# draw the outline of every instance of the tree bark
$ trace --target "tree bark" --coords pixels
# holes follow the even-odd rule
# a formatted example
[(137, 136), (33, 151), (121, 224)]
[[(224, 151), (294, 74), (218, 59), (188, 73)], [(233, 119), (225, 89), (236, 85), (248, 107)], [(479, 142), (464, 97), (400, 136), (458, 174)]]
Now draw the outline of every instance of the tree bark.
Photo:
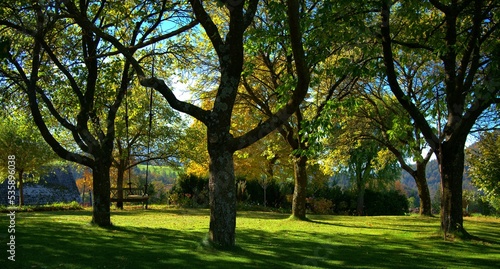
[(292, 208), (292, 216), (299, 219), (304, 220), (306, 219), (306, 200), (307, 178), (307, 156), (294, 156), (294, 179), (295, 179)]
[[(208, 150), (210, 158), (209, 171), (209, 184), (210, 212), (209, 239), (214, 246), (219, 247), (233, 247), (235, 243), (236, 213), (236, 190), (233, 159), (233, 152), (227, 148), (223, 143), (208, 143)], [(209, 133), (209, 139), (211, 137)]]
[(362, 216), (364, 213), (364, 204), (365, 186), (364, 181), (363, 184), (358, 184), (358, 192), (357, 203), (356, 212), (358, 216)]
[(417, 187), (418, 193), (420, 200), (420, 207), (419, 211), (420, 215), (427, 216), (432, 216), (431, 205), (431, 199), (429, 190), (426, 177), (426, 168), (427, 162), (417, 161), (416, 166), (416, 172), (414, 177)]
[(111, 226), (110, 213), (110, 178), (109, 174), (111, 165), (111, 157), (104, 157), (102, 158), (96, 158), (95, 165), (92, 167), (93, 171), (93, 195), (92, 204), (93, 208), (92, 223), (96, 224), (100, 226)]
[(118, 201), (116, 203), (117, 208), (122, 209), (123, 209), (123, 196), (124, 198), (123, 191), (123, 183), (124, 179), (125, 169), (122, 165), (120, 160), (120, 164), (117, 168), (117, 197)]
[(441, 229), (445, 234), (462, 233), (467, 236), (468, 234), (463, 227), (462, 189), (464, 165), (464, 152), (465, 142), (462, 144), (457, 144), (455, 140), (455, 143), (444, 142), (440, 153), (438, 157), (441, 173), (441, 210), (440, 214), (441, 220)]
[(266, 184), (263, 188), (264, 199), (263, 202), (264, 207), (267, 207), (267, 186)]

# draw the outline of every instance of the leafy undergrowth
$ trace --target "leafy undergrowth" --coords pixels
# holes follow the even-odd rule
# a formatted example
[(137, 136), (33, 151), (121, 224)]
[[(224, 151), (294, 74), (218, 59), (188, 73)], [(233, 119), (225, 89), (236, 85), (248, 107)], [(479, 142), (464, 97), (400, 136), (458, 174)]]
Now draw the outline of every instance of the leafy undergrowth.
[[(108, 229), (90, 225), (91, 213), (89, 209), (78, 211), (25, 212), (16, 214), (16, 262), (7, 261), (8, 254), (4, 249), (0, 262), (3, 268), (497, 268), (500, 261), (500, 218), (465, 218), (465, 228), (472, 234), (485, 239), (484, 241), (445, 241), (439, 234), (439, 218), (411, 216), (391, 217), (365, 217), (308, 215), (308, 221), (291, 220), (286, 213), (248, 211), (238, 212), (236, 237), (238, 247), (232, 251), (223, 251), (210, 248), (205, 244), (209, 221), (209, 211), (205, 209), (165, 209), (155, 208), (148, 210), (129, 208), (122, 211), (112, 211), (112, 220), (114, 227)], [(0, 243), (6, 249), (8, 217), (1, 217), (0, 224)]]

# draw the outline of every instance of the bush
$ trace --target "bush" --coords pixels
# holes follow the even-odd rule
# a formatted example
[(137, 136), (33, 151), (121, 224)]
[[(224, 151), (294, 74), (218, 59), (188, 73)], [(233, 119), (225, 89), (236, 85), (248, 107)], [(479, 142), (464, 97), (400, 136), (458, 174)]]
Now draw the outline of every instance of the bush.
[[(286, 195), (293, 193), (293, 183), (281, 183), (274, 181), (269, 181), (266, 191), (266, 199), (268, 207), (283, 208), (289, 208), (291, 204), (287, 202)], [(262, 187), (257, 180), (246, 180), (245, 190), (248, 196), (246, 200), (247, 203), (255, 205), (264, 205), (264, 191)]]
[(332, 214), (333, 212), (333, 203), (332, 201), (325, 198), (309, 198), (308, 200), (311, 207), (312, 212), (318, 214)]
[(397, 191), (378, 192), (370, 190), (366, 190), (365, 193), (364, 213), (369, 216), (386, 215), (404, 215), (409, 212), (408, 205), (408, 201), (406, 196)]
[(169, 198), (168, 200), (170, 204), (186, 207), (208, 206), (209, 202), (208, 183), (209, 179), (206, 177), (199, 177), (195, 175), (191, 174), (188, 175), (184, 174), (180, 174), (176, 182), (170, 192)]

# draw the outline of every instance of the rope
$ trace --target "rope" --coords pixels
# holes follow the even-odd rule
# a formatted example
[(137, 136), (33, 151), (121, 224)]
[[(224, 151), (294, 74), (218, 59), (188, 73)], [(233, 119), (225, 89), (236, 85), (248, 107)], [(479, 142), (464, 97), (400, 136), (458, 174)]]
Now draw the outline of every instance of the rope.
[[(151, 131), (152, 127), (153, 109), (152, 111), (153, 103), (153, 93), (154, 89), (150, 89), (149, 104), (149, 118), (148, 129), (147, 150), (147, 157), (149, 158), (150, 154), (150, 153)], [(149, 168), (149, 160), (148, 160), (146, 164), (146, 169), (145, 188), (144, 195), (147, 195), (148, 186)], [(155, 45), (153, 45), (153, 53), (151, 69), (151, 77), (154, 77), (155, 65), (155, 59), (154, 55), (155, 51)], [(148, 204), (146, 200), (145, 207), (147, 209)]]
[[(149, 122), (148, 131), (147, 150), (147, 155), (149, 159), (150, 154), (150, 146), (151, 138), (152, 120), (153, 114), (152, 110), (153, 102), (153, 89), (150, 89), (149, 109)], [(145, 193), (147, 193), (148, 180), (149, 172), (149, 160), (148, 160), (146, 164), (146, 178)]]
[[(130, 165), (130, 151), (129, 130), (129, 125), (128, 98), (128, 88), (125, 93), (125, 118), (126, 132), (126, 136), (127, 156), (127, 167), (131, 166)], [(131, 174), (129, 170), (128, 173), (128, 178), (129, 192), (131, 192), (131, 184), (132, 186), (131, 179)]]

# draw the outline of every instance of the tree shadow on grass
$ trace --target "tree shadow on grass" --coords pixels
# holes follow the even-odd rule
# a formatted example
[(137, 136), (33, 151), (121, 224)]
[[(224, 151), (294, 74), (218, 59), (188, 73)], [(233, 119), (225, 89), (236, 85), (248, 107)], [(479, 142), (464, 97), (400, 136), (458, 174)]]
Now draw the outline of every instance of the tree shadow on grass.
[[(388, 234), (384, 236), (368, 235), (350, 235), (342, 234), (330, 235), (315, 232), (285, 231), (273, 235), (257, 230), (247, 230), (238, 233), (238, 240), (245, 242), (242, 246), (241, 254), (251, 258), (261, 268), (298, 268), (308, 266), (316, 268), (448, 268), (452, 267), (497, 268), (497, 261), (479, 258), (474, 255), (464, 255), (460, 256), (448, 255), (447, 251), (436, 253), (423, 248), (419, 242), (397, 241)], [(457, 253), (461, 253), (479, 251), (484, 251), (488, 248), (472, 249), (468, 246), (458, 244), (452, 245), (442, 242), (444, 247)], [(266, 246), (264, 252), (261, 248), (262, 245)]]
[(182, 215), (195, 216), (209, 216), (210, 214), (210, 210), (206, 208), (199, 209), (193, 208), (168, 208), (160, 211), (163, 212), (170, 214)]
[(261, 220), (283, 220), (289, 218), (290, 214), (280, 213), (274, 212), (254, 211), (238, 211), (237, 213), (237, 217), (240, 218), (263, 219)]
[[(69, 223), (55, 223), (40, 221), (33, 225), (25, 225), (16, 235), (16, 244), (17, 248), (15, 268), (198, 268), (218, 268), (218, 262), (205, 259), (204, 255), (197, 252), (203, 233), (190, 231), (190, 232), (157, 228), (139, 228), (123, 226), (117, 226), (102, 228), (87, 224), (80, 225)], [(238, 261), (223, 261), (237, 269)]]
[[(500, 252), (499, 248), (479, 244), (453, 243), (436, 240), (422, 241), (395, 236), (389, 229), (386, 233), (375, 235), (363, 233), (365, 229), (352, 228), (350, 233), (336, 232), (335, 225), (340, 227), (341, 223), (328, 223), (321, 228), (322, 224), (311, 226), (316, 230), (296, 229), (279, 229), (274, 232), (264, 231), (258, 227), (252, 228), (237, 228), (236, 238), (238, 247), (232, 251), (222, 251), (203, 247), (201, 242), (206, 236), (205, 231), (123, 226), (104, 228), (91, 225), (86, 222), (58, 222), (53, 219), (42, 216), (21, 220), (16, 228), (16, 262), (4, 267), (6, 263), (2, 259), (2, 268), (243, 268), (418, 268), (497, 268), (498, 264), (492, 257)], [(263, 220), (262, 225), (280, 225), (280, 223)], [(77, 217), (78, 214), (63, 212), (69, 216)], [(78, 212), (84, 217), (88, 216), (88, 212)], [(0, 222), (3, 228), (5, 222), (3, 218)], [(3, 238), (0, 243), (5, 246)], [(249, 214), (254, 217), (259, 215)]]
[(324, 215), (314, 215), (307, 218), (306, 222), (323, 225), (341, 227), (359, 229), (372, 229), (387, 230), (405, 232), (415, 232), (419, 229), (428, 229), (439, 228), (435, 223), (429, 222), (425, 222), (426, 224), (422, 226), (422, 222), (415, 223), (413, 219), (407, 218), (409, 219), (399, 218), (398, 221), (398, 226), (390, 225), (383, 223), (379, 223), (376, 221), (377, 219), (362, 217), (350, 217), (351, 220), (356, 220), (356, 222), (342, 222), (342, 218), (336, 218), (336, 216), (329, 216), (329, 218)]
[[(495, 244), (500, 245), (500, 220), (496, 221), (491, 221), (487, 222), (468, 218), (470, 219), (465, 219), (464, 226), (466, 230), (474, 236), (477, 236), (476, 242), (482, 243)], [(477, 225), (481, 225), (478, 230)]]

